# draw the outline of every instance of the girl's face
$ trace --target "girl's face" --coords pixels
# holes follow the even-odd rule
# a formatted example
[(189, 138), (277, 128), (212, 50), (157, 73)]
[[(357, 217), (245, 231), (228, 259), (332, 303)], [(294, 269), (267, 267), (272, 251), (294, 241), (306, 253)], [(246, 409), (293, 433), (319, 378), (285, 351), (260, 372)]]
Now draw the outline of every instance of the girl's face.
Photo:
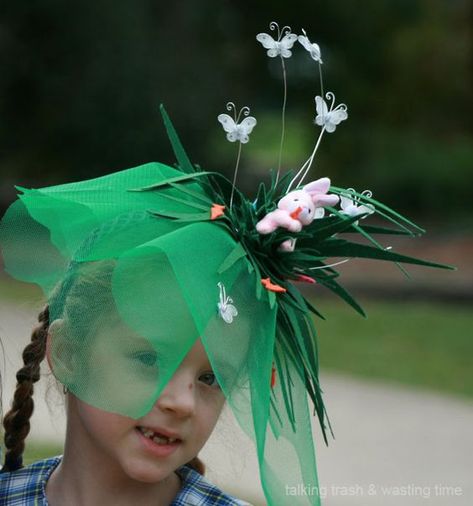
[[(68, 402), (68, 430), (66, 444), (74, 453), (79, 452), (86, 462), (108, 467), (111, 472), (118, 473), (140, 482), (154, 483), (163, 480), (179, 467), (188, 462), (197, 455), (211, 434), (223, 407), (225, 398), (217, 383), (201, 340), (197, 340), (178, 368), (149, 413), (137, 420), (125, 416), (104, 411), (87, 404), (70, 394)], [(116, 377), (116, 390), (120, 393), (120, 382), (126, 382), (126, 377)]]

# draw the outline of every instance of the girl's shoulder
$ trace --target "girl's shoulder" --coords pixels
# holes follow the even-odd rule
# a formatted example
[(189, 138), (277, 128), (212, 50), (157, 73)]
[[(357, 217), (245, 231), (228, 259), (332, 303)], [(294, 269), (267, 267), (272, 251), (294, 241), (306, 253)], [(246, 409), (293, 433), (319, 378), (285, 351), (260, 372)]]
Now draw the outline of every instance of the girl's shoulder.
[[(51, 474), (60, 462), (62, 457), (54, 457), (39, 461), (13, 472), (0, 472), (0, 505), (5, 506), (28, 506), (33, 505), (43, 506), (47, 505), (45, 486)], [(225, 493), (189, 466), (183, 466), (176, 471), (182, 481), (182, 486), (171, 506), (252, 506), (248, 503)]]
[(61, 460), (61, 457), (54, 457), (38, 461), (25, 467), (12, 472), (0, 472), (0, 504), (3, 506), (26, 506), (32, 504), (42, 505), (47, 504), (45, 493), (45, 485), (52, 472), (57, 466)]
[(189, 466), (186, 465), (176, 470), (182, 481), (182, 488), (170, 506), (190, 506), (194, 505), (211, 506), (251, 506), (251, 504), (236, 498), (222, 491), (203, 476)]

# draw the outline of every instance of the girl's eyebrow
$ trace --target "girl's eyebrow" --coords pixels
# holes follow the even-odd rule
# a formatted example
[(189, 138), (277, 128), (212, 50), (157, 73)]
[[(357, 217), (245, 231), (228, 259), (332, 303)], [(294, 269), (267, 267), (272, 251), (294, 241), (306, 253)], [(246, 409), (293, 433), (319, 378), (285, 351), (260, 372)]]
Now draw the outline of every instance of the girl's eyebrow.
[(154, 352), (159, 356), (159, 351), (150, 341), (143, 337), (136, 335), (130, 334), (128, 331), (123, 333), (118, 333), (118, 337), (115, 342), (116, 346), (123, 351), (150, 351)]
[(237, 376), (242, 367), (236, 368), (235, 365), (230, 362), (223, 359), (221, 361), (220, 358), (217, 362), (217, 367), (213, 367), (209, 360), (210, 367), (215, 374), (216, 370), (220, 376), (226, 377), (230, 376), (231, 377)]

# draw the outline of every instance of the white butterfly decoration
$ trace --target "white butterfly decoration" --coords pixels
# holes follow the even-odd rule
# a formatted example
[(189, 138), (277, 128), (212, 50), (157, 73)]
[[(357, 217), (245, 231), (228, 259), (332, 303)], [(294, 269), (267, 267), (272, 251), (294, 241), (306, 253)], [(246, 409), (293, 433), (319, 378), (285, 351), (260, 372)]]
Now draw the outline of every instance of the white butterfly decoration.
[(219, 281), (218, 286), (220, 291), (219, 295), (218, 310), (219, 314), (224, 321), (229, 324), (233, 322), (233, 320), (238, 314), (236, 307), (232, 304), (233, 302), (232, 298), (226, 296), (226, 292), (224, 284)]
[(254, 127), (257, 123), (256, 118), (250, 116), (246, 118), (239, 123), (236, 123), (234, 119), (227, 114), (221, 114), (218, 116), (218, 120), (222, 125), (224, 129), (227, 133), (227, 139), (231, 142), (238, 141), (243, 144), (247, 143), (249, 140), (249, 135), (252, 131)]
[(336, 130), (336, 126), (348, 118), (347, 107), (345, 104), (340, 104), (334, 108), (335, 95), (331, 92), (326, 93), (326, 98), (332, 101), (330, 108), (329, 110), (324, 99), (320, 96), (315, 97), (317, 115), (315, 119), (315, 123), (320, 126), (323, 126), (328, 133), (332, 133)]
[[(273, 58), (279, 55), (283, 58), (287, 58), (291, 57), (292, 53), (291, 49), (298, 38), (297, 34), (292, 34), (289, 27), (285, 27), (280, 31), (277, 23), (273, 22), (270, 25), (271, 30), (278, 29), (278, 39), (276, 40), (270, 35), (266, 33), (260, 33), (255, 37), (263, 46), (267, 51), (267, 55)], [(282, 33), (286, 34), (281, 38)]]
[(249, 140), (249, 135), (257, 123), (256, 118), (249, 116), (244, 119), (239, 123), (238, 122), (242, 110), (244, 114), (249, 114), (249, 108), (242, 108), (238, 117), (234, 119), (227, 114), (220, 114), (217, 119), (222, 125), (225, 132), (227, 132), (227, 139), (231, 142), (238, 141), (243, 144), (247, 143)]
[[(367, 215), (375, 213), (375, 207), (371, 204), (361, 204), (359, 198), (354, 194), (355, 190), (352, 188), (350, 188), (346, 191), (353, 196), (350, 196), (346, 194), (340, 196), (341, 213), (346, 215), (350, 217), (355, 217), (363, 214)], [(372, 192), (368, 190), (364, 190), (361, 194), (371, 199), (372, 195)]]
[(299, 35), (298, 38), (299, 43), (309, 52), (311, 57), (317, 62), (321, 64), (323, 63), (321, 57), (321, 53), (319, 45), (315, 43), (311, 43), (304, 29), (302, 29), (303, 35)]

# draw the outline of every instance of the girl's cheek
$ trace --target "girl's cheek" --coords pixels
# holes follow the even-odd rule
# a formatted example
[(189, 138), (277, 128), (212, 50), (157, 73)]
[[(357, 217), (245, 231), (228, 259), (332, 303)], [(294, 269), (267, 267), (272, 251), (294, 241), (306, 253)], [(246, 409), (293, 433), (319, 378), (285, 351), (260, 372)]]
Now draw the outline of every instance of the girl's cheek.
[(218, 400), (225, 399), (223, 392), (219, 385), (216, 383), (212, 385), (205, 384), (197, 381), (195, 386), (198, 390), (201, 396), (210, 400), (216, 401)]
[(225, 403), (225, 397), (222, 391), (219, 387), (210, 387), (206, 386), (201, 388), (200, 397), (200, 401), (207, 411), (217, 418), (222, 410)]
[(106, 441), (113, 437), (113, 432), (129, 423), (128, 419), (125, 417), (104, 411), (89, 405), (82, 401), (75, 399), (76, 407), (79, 415), (82, 421), (88, 431), (93, 434), (95, 438), (101, 441)]
[(156, 393), (156, 386), (159, 380), (158, 366), (151, 363), (128, 347), (113, 347), (103, 346), (95, 351), (87, 380), (87, 391), (84, 398), (96, 401), (99, 406), (105, 398), (110, 410), (125, 413), (139, 413), (143, 411), (143, 406), (147, 406)]

